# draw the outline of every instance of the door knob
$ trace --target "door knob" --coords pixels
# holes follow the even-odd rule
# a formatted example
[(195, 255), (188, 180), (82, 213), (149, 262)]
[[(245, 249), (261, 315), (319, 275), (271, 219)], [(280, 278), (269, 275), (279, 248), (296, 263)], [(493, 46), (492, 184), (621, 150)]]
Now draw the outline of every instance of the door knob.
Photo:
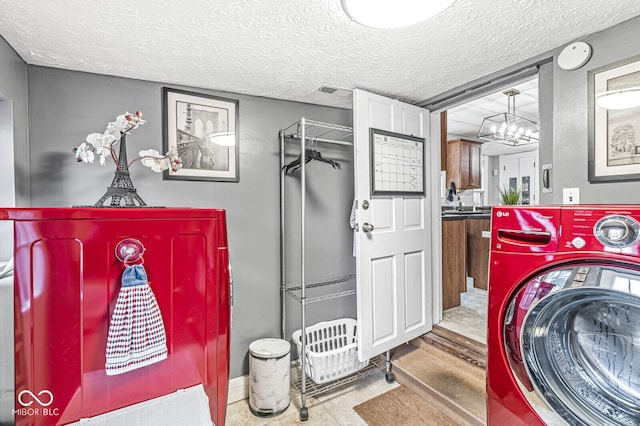
[(365, 222), (362, 227), (363, 231), (368, 233), (373, 231), (374, 230), (374, 226), (371, 224)]

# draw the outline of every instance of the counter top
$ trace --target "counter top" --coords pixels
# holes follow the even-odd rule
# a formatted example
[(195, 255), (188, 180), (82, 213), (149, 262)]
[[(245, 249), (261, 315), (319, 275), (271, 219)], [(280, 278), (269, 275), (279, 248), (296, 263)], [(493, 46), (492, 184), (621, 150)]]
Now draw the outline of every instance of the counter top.
[(490, 219), (491, 215), (490, 211), (484, 212), (472, 212), (459, 211), (455, 212), (442, 212), (442, 220), (470, 219)]

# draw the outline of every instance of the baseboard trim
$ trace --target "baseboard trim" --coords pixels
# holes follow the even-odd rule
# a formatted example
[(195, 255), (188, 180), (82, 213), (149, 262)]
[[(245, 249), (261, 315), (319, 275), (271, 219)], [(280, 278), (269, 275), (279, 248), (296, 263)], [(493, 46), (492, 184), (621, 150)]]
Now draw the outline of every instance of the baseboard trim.
[(249, 398), (249, 374), (244, 376), (239, 377), (229, 380), (228, 396), (228, 404), (229, 404)]

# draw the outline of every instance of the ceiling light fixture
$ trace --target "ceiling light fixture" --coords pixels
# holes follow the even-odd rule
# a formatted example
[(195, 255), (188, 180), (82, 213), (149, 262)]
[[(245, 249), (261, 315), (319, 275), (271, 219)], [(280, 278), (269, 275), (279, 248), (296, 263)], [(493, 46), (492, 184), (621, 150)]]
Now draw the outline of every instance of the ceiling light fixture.
[(626, 109), (640, 106), (640, 87), (630, 87), (632, 88), (619, 89), (602, 92), (596, 95), (596, 102), (599, 107), (606, 109)]
[(344, 11), (352, 20), (368, 27), (388, 29), (406, 27), (416, 24), (436, 15), (444, 10), (452, 4), (455, 0), (345, 0), (341, 0)]
[(498, 114), (484, 118), (480, 129), (477, 136), (480, 139), (489, 142), (495, 142), (505, 144), (512, 146), (520, 146), (525, 144), (534, 143), (539, 141), (539, 129), (538, 124), (530, 120), (515, 115), (515, 96), (521, 93), (515, 89), (510, 89), (503, 92), (508, 98), (508, 112)]

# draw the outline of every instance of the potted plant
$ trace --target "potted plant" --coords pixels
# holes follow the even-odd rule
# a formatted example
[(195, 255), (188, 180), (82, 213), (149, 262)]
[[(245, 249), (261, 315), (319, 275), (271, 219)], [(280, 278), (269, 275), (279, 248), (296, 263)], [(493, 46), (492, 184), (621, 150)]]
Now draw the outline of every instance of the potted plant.
[(521, 197), (522, 193), (521, 189), (514, 187), (505, 186), (498, 189), (500, 197), (500, 201), (502, 205), (517, 205), (521, 203)]

